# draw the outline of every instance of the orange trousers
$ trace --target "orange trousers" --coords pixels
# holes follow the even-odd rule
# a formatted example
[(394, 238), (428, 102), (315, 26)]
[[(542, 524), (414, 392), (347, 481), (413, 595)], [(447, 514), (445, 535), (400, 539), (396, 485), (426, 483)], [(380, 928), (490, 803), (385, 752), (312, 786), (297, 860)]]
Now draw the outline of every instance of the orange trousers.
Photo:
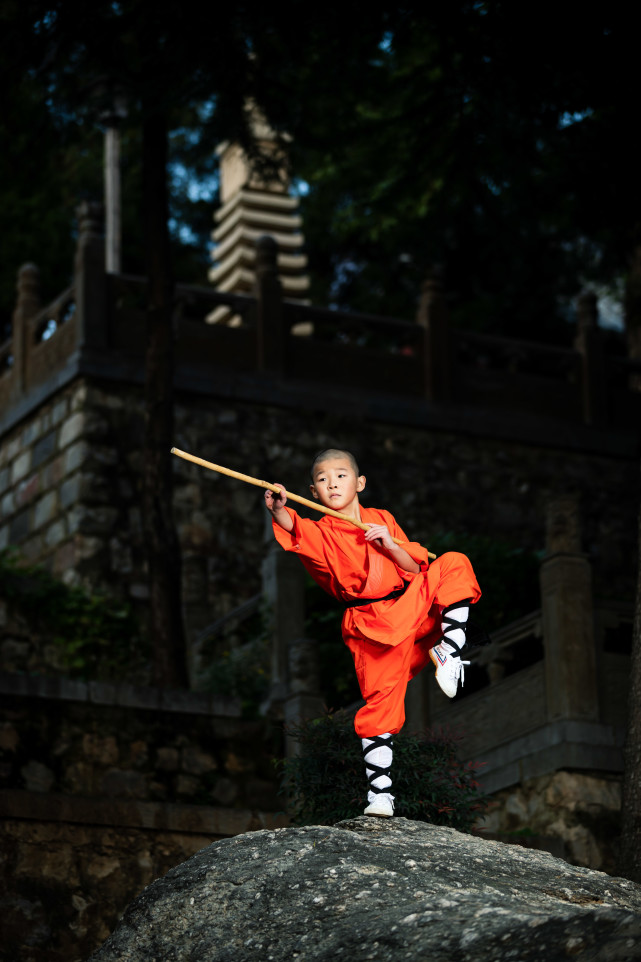
[(400, 732), (405, 720), (404, 700), (408, 682), (431, 662), (429, 651), (442, 637), (440, 615), (441, 608), (448, 607), (456, 602), (468, 599), (474, 604), (480, 597), (481, 593), (470, 562), (465, 555), (449, 551), (431, 563), (426, 573), (424, 617), (418, 619), (417, 626), (396, 645), (387, 645), (365, 640), (361, 637), (343, 637), (352, 653), (361, 693), (366, 703), (355, 715), (355, 730), (358, 737), (365, 738), (378, 734)]

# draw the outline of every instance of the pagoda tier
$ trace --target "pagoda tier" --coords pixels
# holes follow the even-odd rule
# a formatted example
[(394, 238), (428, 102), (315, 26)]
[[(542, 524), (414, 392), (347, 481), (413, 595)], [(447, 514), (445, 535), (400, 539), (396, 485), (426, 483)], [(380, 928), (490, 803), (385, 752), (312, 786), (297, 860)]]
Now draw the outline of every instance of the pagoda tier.
[[(284, 178), (266, 182), (254, 172), (237, 144), (223, 144), (219, 149), (221, 173), (221, 196), (224, 203), (214, 216), (217, 225), (212, 235), (215, 245), (213, 256), (215, 262), (207, 275), (218, 291), (229, 293), (249, 294), (253, 291), (256, 274), (256, 248), (258, 239), (264, 235), (271, 235), (278, 245), (277, 265), (284, 298), (308, 304), (304, 297), (309, 288), (309, 278), (306, 273), (307, 263), (298, 198), (289, 195)], [(218, 307), (207, 319), (209, 323), (232, 324), (240, 323), (228, 308)]]

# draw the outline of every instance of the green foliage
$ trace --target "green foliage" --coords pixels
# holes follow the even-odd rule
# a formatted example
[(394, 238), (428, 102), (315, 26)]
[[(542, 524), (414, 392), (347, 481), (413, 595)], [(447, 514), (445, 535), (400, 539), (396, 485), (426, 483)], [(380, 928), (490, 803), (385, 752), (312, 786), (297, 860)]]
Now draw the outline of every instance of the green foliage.
[(430, 539), (430, 549), (439, 555), (449, 551), (457, 551), (467, 555), (471, 561), (483, 594), (475, 615), (487, 631), (494, 631), (538, 608), (540, 604), (539, 577), (538, 573), (543, 552), (537, 552), (501, 541), (489, 536), (457, 532), (440, 532)]
[[(367, 783), (360, 739), (354, 733), (352, 716), (343, 711), (290, 727), (287, 732), (299, 742), (301, 755), (278, 762), (283, 774), (282, 788), (289, 798), (289, 812), (295, 824), (332, 824), (361, 814), (366, 803)], [(477, 763), (460, 764), (456, 756), (456, 736), (449, 731), (439, 730), (413, 734), (394, 735), (393, 790), (397, 815), (468, 831), (486, 810), (486, 800), (476, 781)]]
[[(608, 282), (626, 270), (626, 249), (639, 240), (636, 210), (629, 197), (638, 197), (639, 184), (632, 159), (634, 67), (633, 41), (624, 16), (610, 6), (596, 5), (580, 19), (556, 6), (535, 18), (528, 47), (517, 43), (519, 7), (512, 3), (455, 3), (423, 5), (383, 5), (383, 23), (374, 20), (347, 62), (348, 82), (341, 71), (340, 90), (317, 68), (321, 35), (284, 56), (285, 36), (266, 31), (258, 40), (259, 99), (292, 135), (295, 171), (310, 185), (303, 211), (315, 300), (366, 311), (413, 316), (419, 287), (429, 265), (442, 264), (454, 319), (457, 326), (541, 340), (570, 341), (571, 300), (588, 278)], [(606, 176), (608, 157), (618, 156), (617, 178)], [(279, 109), (278, 88), (286, 92)], [(282, 70), (272, 69), (279, 54)]]
[(72, 229), (75, 208), (84, 197), (99, 197), (101, 191), (102, 137), (99, 131), (82, 129), (77, 125), (63, 125), (48, 113), (45, 106), (46, 94), (35, 85), (31, 76), (21, 75), (19, 84), (14, 84), (3, 106), (1, 125), (4, 140), (10, 147), (0, 153), (0, 242), (2, 253), (0, 260), (0, 341), (9, 333), (10, 321), (16, 298), (16, 272), (25, 262), (35, 262), (40, 270), (41, 297), (44, 306), (71, 283), (73, 267), (74, 241)]
[(215, 632), (202, 640), (199, 650), (201, 663), (204, 667), (197, 686), (215, 694), (239, 698), (242, 704), (243, 714), (247, 717), (258, 717), (262, 703), (268, 695), (271, 676), (271, 649), (268, 611), (261, 605), (250, 612), (236, 616), (233, 612)]
[(315, 302), (410, 317), (428, 266), (442, 264), (455, 322), (461, 327), (569, 342), (571, 299), (587, 278), (610, 285), (623, 274), (638, 237), (639, 182), (634, 145), (636, 51), (626, 12), (601, 3), (581, 13), (551, 7), (528, 24), (528, 45), (513, 42), (522, 32), (520, 6), (501, 3), (381, 4), (364, 19), (360, 5), (342, 5), (340, 31), (323, 7), (307, 7), (303, 19), (287, 5), (234, 5), (221, 14), (207, 5), (166, 0), (151, 11), (145, 0), (12, 3), (0, 7), (0, 66), (4, 72), (6, 142), (0, 221), (4, 227), (6, 268), (0, 265), (0, 305), (6, 313), (12, 307), (15, 270), (22, 260), (39, 257), (45, 290), (55, 295), (67, 284), (71, 252), (70, 221), (75, 201), (85, 190), (100, 191), (100, 87), (109, 79), (125, 92), (129, 112), (123, 123), (124, 255), (127, 270), (140, 270), (133, 248), (141, 248), (138, 204), (140, 169), (131, 157), (143, 101), (166, 113), (171, 134), (170, 188), (177, 275), (184, 280), (203, 278), (215, 180), (215, 144), (233, 138), (255, 154), (243, 107), (249, 98), (260, 104), (276, 130), (291, 134), (292, 167), (308, 188), (302, 199)]
[(305, 600), (306, 620), (305, 635), (316, 642), (319, 660), (320, 688), (326, 705), (332, 710), (348, 707), (361, 697), (355, 673), (351, 654), (342, 639), (341, 624), (344, 608), (313, 581), (312, 577), (307, 574), (306, 596)]
[(206, 675), (205, 682), (206, 688), (216, 694), (234, 696), (241, 699), (244, 716), (254, 716), (258, 714), (260, 704), (268, 695), (270, 680), (270, 648), (268, 639), (264, 634), (237, 647), (226, 650), (210, 664)]
[(136, 619), (129, 605), (116, 603), (114, 599), (90, 593), (79, 587), (66, 585), (52, 576), (45, 568), (22, 563), (13, 549), (0, 552), (0, 591), (4, 599), (16, 609), (36, 633), (50, 637), (59, 650), (61, 666), (68, 674), (75, 678), (111, 680), (129, 679), (145, 667), (148, 656), (148, 646), (142, 636)]

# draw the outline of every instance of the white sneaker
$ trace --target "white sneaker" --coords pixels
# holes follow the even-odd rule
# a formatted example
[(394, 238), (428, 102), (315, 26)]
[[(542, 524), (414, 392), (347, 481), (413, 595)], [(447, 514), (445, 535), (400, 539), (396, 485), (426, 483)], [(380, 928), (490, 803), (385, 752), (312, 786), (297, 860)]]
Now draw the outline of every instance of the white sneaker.
[(463, 661), (458, 654), (456, 649), (446, 642), (442, 641), (430, 650), (430, 657), (436, 667), (436, 680), (442, 690), (449, 698), (453, 698), (456, 694), (460, 677), (461, 687), (464, 683), (464, 665), (469, 665), (470, 661)]
[(378, 793), (365, 809), (363, 814), (384, 817), (391, 817), (394, 813), (394, 797), (387, 793)]

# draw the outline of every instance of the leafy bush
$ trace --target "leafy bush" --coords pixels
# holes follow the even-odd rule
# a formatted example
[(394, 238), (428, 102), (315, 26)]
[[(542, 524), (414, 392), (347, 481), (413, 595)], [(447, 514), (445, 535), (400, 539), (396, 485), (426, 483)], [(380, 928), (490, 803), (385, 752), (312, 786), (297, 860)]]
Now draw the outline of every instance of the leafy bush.
[[(289, 812), (294, 824), (330, 824), (362, 814), (366, 801), (367, 783), (360, 739), (354, 734), (353, 717), (345, 712), (337, 712), (288, 728), (287, 732), (299, 742), (301, 755), (278, 762), (282, 770), (282, 788), (289, 798)], [(413, 819), (469, 831), (486, 810), (487, 802), (476, 780), (478, 763), (461, 764), (456, 757), (457, 736), (446, 730), (428, 731), (418, 734), (398, 734), (394, 736), (393, 787), (396, 814)]]
[(16, 609), (35, 633), (51, 640), (58, 650), (58, 662), (63, 670), (73, 677), (110, 680), (131, 679), (132, 675), (143, 672), (147, 662), (148, 647), (142, 637), (138, 623), (129, 604), (117, 602), (112, 598), (90, 593), (79, 587), (65, 585), (43, 567), (22, 563), (14, 549), (0, 551), (0, 592), (3, 598)]
[(343, 642), (341, 630), (341, 622), (344, 612), (344, 606), (326, 592), (307, 574), (305, 603), (306, 613), (305, 635), (316, 643), (319, 661), (320, 687), (325, 704), (332, 710), (346, 708), (361, 698), (351, 652)]
[(204, 674), (205, 689), (215, 694), (236, 696), (241, 699), (243, 712), (246, 717), (256, 716), (259, 712), (260, 706), (269, 693), (270, 679), (270, 647), (268, 638), (264, 635), (236, 647), (223, 651), (221, 655), (213, 660)]
[(483, 596), (474, 615), (487, 631), (494, 631), (540, 607), (539, 568), (543, 552), (538, 552), (483, 535), (447, 532), (441, 532), (434, 535), (429, 544), (430, 550), (440, 555), (449, 551), (458, 551), (468, 556), (476, 574)]

